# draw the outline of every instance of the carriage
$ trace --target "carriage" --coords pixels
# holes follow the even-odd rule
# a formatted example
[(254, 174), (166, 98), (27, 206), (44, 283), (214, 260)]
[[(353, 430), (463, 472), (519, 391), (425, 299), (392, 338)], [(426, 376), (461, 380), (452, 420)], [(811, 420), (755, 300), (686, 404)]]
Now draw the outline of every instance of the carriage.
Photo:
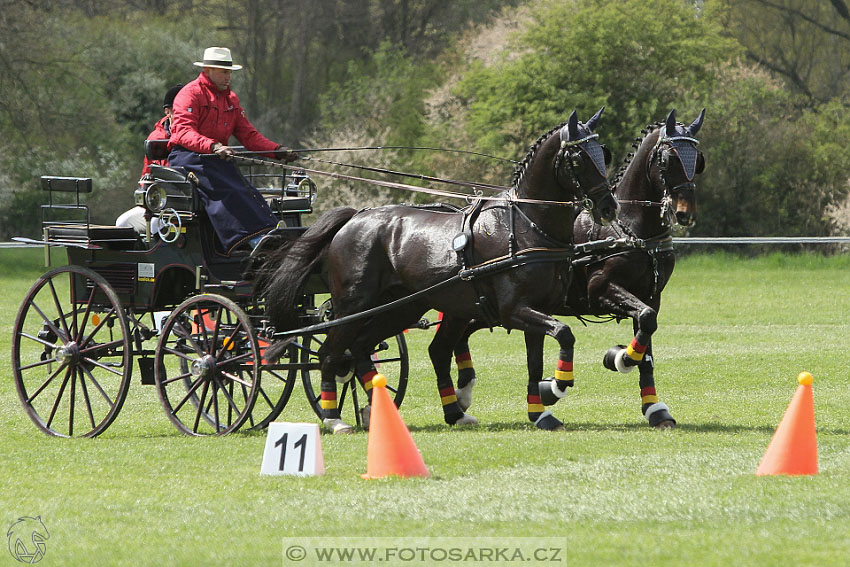
[[(141, 234), (131, 227), (93, 225), (86, 197), (92, 198), (92, 178), (44, 176), (40, 181), (48, 202), (42, 206), (42, 239), (15, 238), (20, 241), (44, 246), (47, 267), (63, 248), (68, 262), (41, 275), (26, 295), (15, 318), (12, 351), (14, 381), (22, 404), (37, 427), (47, 434), (63, 437), (97, 436), (109, 427), (120, 412), (135, 375), (143, 385), (154, 385), (165, 412), (177, 429), (188, 435), (225, 435), (240, 429), (261, 429), (280, 415), (300, 378), (313, 411), (320, 415), (317, 349), (324, 342), (324, 332), (308, 332), (291, 341), (284, 355), (272, 364), (263, 357), (274, 331), (267, 323), (264, 303), (255, 297), (250, 265), (257, 261), (256, 252), (238, 251), (226, 256), (216, 249), (215, 235), (204, 214), (192, 175), (178, 169), (153, 165), (150, 177), (135, 193), (135, 203), (145, 209), (146, 229)], [(304, 231), (303, 216), (311, 213), (318, 187), (304, 170), (269, 161), (246, 158), (239, 161), (243, 175), (259, 189), (280, 221), (273, 238), (293, 239)], [(372, 357), (388, 377), (397, 405), (403, 400), (409, 368), (404, 334), (378, 344)], [(300, 314), (305, 327), (329, 317), (330, 301), (322, 301), (328, 287), (322, 272), (313, 274), (300, 302)], [(352, 414), (359, 425), (364, 400), (350, 376), (341, 378), (340, 408)], [(146, 153), (152, 160), (161, 157), (163, 142), (146, 141)]]

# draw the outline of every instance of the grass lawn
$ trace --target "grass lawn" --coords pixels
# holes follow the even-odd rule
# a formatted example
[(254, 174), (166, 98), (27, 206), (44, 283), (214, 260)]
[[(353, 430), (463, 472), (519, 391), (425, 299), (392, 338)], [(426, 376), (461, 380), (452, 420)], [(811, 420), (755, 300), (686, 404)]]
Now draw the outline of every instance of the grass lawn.
[[(658, 393), (680, 424), (672, 431), (650, 430), (641, 415), (636, 373), (621, 376), (603, 369), (600, 359), (609, 346), (631, 340), (631, 324), (572, 325), (576, 336), (576, 386), (553, 411), (567, 426), (560, 434), (538, 431), (526, 420), (524, 344), (520, 333), (481, 332), (472, 337), (472, 352), (479, 378), (472, 413), (482, 422), (476, 429), (451, 429), (444, 424), (426, 349), (432, 331), (410, 331), (411, 379), (401, 412), (432, 474), (428, 479), (365, 480), (367, 434), (321, 437), (327, 474), (319, 478), (265, 477), (259, 474), (266, 435), (259, 433), (195, 439), (178, 434), (164, 414), (153, 389), (135, 380), (119, 419), (98, 439), (54, 439), (41, 434), (23, 412), (12, 381), (10, 341), (15, 315), (26, 291), (42, 272), (40, 250), (0, 250), (3, 290), (0, 307), (0, 529), (7, 529), (21, 516), (41, 517), (50, 534), (42, 565), (326, 565), (343, 563), (286, 560), (283, 549), (298, 538), (380, 538), (381, 545), (411, 537), (470, 538), (559, 538), (570, 566), (696, 565), (701, 566), (840, 566), (850, 557), (850, 395), (847, 340), (850, 333), (850, 257), (774, 255), (749, 260), (721, 254), (682, 257), (665, 294), (654, 343)], [(755, 477), (754, 471), (796, 387), (796, 376), (802, 369), (813, 373), (821, 474), (810, 477)], [(298, 385), (280, 421), (316, 421)], [(547, 372), (553, 372), (558, 346), (547, 340)], [(0, 550), (0, 565), (17, 565), (10, 553)]]

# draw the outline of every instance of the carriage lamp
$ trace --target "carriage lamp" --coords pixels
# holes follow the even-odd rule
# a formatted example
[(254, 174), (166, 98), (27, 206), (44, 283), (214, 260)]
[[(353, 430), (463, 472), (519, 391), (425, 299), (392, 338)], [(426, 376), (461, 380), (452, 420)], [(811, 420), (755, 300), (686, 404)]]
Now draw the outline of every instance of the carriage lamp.
[(146, 188), (144, 195), (144, 206), (153, 213), (159, 213), (166, 207), (167, 201), (167, 194), (165, 189), (162, 185), (155, 183)]
[(317, 191), (317, 187), (314, 181), (302, 170), (298, 170), (291, 174), (290, 179), (285, 188), (285, 195), (290, 196), (308, 197), (311, 204), (315, 201)]
[(301, 195), (309, 195), (311, 205), (315, 200), (317, 191), (317, 187), (314, 181), (308, 177), (306, 177), (300, 181), (297, 186), (298, 193)]

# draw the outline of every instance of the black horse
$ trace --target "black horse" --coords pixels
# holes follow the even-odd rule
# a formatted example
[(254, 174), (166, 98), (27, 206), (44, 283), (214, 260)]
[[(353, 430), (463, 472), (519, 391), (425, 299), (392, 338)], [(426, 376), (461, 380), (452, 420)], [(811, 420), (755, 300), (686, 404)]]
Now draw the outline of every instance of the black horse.
[[(640, 379), (641, 411), (652, 427), (672, 427), (676, 423), (665, 404), (659, 402), (655, 385), (651, 338), (657, 327), (657, 315), (660, 305), (660, 295), (672, 274), (675, 262), (671, 233), (674, 223), (690, 228), (696, 221), (695, 175), (702, 173), (705, 163), (703, 154), (697, 150), (697, 134), (704, 120), (704, 109), (689, 127), (676, 122), (675, 110), (670, 112), (665, 121), (646, 127), (633, 145), (633, 149), (614, 181), (614, 193), (623, 209), (616, 223), (604, 227), (597, 224), (586, 213), (576, 217), (574, 241), (578, 244), (610, 238), (629, 243), (630, 247), (577, 259), (575, 275), (566, 298), (555, 314), (574, 316), (612, 316), (618, 320), (632, 318), (635, 335), (629, 346), (619, 345), (609, 350), (602, 361), (607, 369), (627, 373), (639, 367)], [(470, 406), (475, 372), (469, 352), (468, 337), (483, 326), (474, 322), (454, 349), (458, 370), (458, 400), (464, 411)], [(530, 381), (540, 381), (543, 375), (543, 336), (538, 333), (525, 333)], [(553, 405), (563, 394), (551, 379), (542, 381), (540, 386), (541, 404)]]
[[(539, 137), (514, 173), (512, 188), (497, 198), (482, 200), (464, 211), (402, 205), (393, 205), (359, 211), (349, 208), (334, 209), (324, 215), (288, 248), (263, 291), (269, 320), (278, 331), (298, 328), (298, 305), (306, 279), (319, 263), (325, 260), (335, 319), (351, 316), (408, 296), (412, 298), (392, 309), (330, 327), (320, 353), (322, 382), (321, 397), (324, 424), (335, 432), (350, 432), (352, 427), (342, 422), (336, 404), (336, 376), (348, 376), (353, 361), (354, 371), (369, 393), (375, 370), (369, 355), (375, 345), (415, 324), (426, 311), (433, 308), (444, 312), (444, 319), (429, 350), (434, 362), (447, 424), (472, 423), (457, 403), (450, 374), (452, 349), (471, 319), (485, 320), (489, 324), (552, 336), (560, 343), (561, 389), (573, 384), (571, 371), (574, 337), (569, 327), (550, 316), (567, 290), (571, 273), (573, 223), (577, 204), (587, 206), (598, 223), (615, 220), (618, 207), (608, 185), (606, 168), (611, 156), (593, 133), (603, 110), (598, 111), (585, 125), (578, 121), (575, 110), (567, 121)], [(537, 423), (547, 430), (563, 426), (550, 413)], [(284, 340), (267, 352), (267, 358), (283, 350)]]

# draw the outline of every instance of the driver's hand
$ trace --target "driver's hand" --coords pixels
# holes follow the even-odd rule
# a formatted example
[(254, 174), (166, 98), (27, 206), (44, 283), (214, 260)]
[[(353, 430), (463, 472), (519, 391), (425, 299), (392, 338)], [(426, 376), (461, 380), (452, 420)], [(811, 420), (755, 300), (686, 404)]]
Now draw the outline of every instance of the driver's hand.
[(286, 162), (291, 162), (295, 161), (299, 159), (298, 153), (280, 144), (275, 151), (275, 155), (277, 158)]
[(231, 159), (235, 154), (234, 150), (229, 146), (220, 143), (216, 143), (212, 149), (213, 151), (219, 158), (227, 160)]

